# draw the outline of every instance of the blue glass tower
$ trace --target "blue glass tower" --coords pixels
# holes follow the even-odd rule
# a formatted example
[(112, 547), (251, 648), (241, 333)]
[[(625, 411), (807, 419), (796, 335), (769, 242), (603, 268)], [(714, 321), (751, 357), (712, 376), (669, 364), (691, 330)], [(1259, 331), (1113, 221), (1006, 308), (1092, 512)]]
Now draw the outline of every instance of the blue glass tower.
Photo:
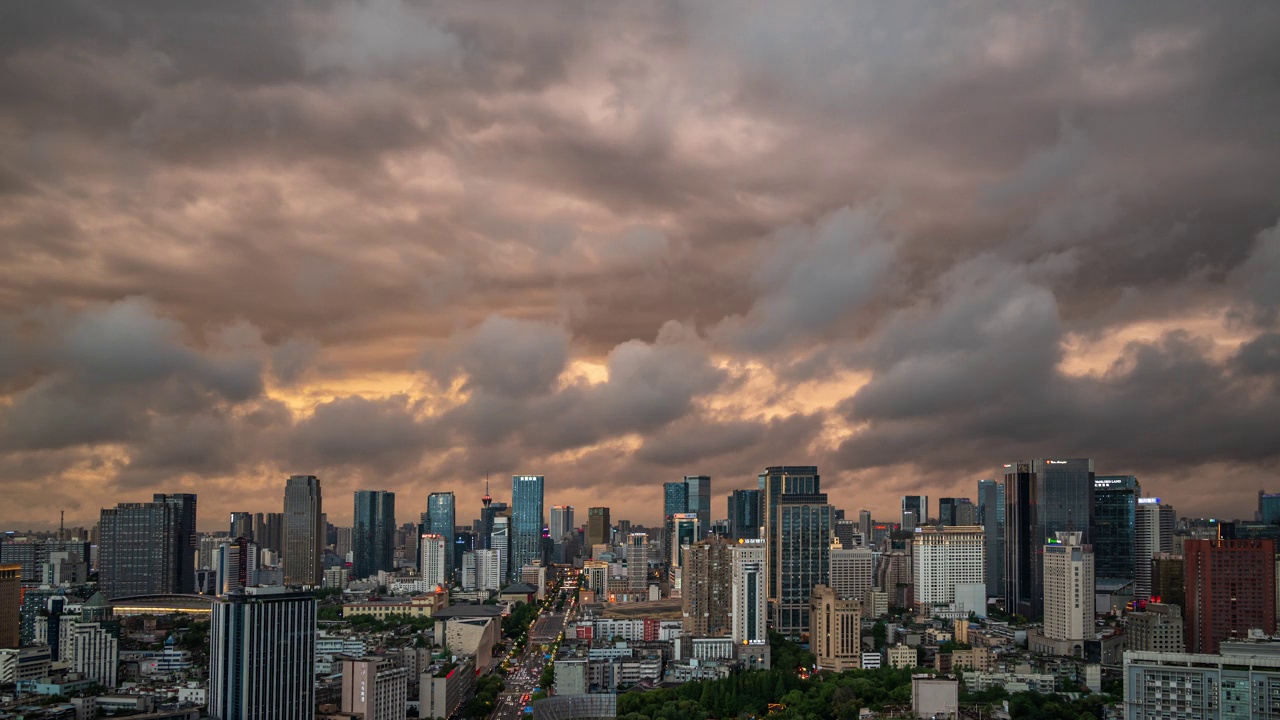
[(509, 565), (509, 571), (512, 577), (519, 577), (522, 566), (541, 558), (543, 519), (544, 476), (518, 475), (513, 477), (511, 512), (512, 523), (511, 534), (511, 561)]
[(358, 578), (363, 578), (376, 574), (379, 570), (394, 571), (395, 521), (395, 496), (393, 492), (361, 490), (354, 493), (354, 509), (352, 538), (353, 550), (353, 575)]

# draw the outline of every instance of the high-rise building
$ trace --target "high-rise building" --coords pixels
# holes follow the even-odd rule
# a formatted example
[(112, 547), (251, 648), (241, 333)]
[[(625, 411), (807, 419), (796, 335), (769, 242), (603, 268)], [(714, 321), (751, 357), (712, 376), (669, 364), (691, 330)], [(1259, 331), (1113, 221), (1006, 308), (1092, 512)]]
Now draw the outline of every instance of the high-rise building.
[(485, 591), (497, 591), (501, 589), (502, 578), (499, 554), (497, 550), (475, 550), (474, 554), (475, 560), (475, 589)]
[[(731, 552), (732, 544), (720, 538), (713, 538), (689, 544), (682, 566), (682, 594), (683, 628), (686, 633), (696, 637), (719, 637), (731, 634), (733, 559)], [(692, 517), (691, 525), (696, 528), (698, 519), (696, 514), (689, 513)]]
[(772, 583), (777, 600), (774, 609), (774, 628), (785, 636), (798, 637), (810, 630), (809, 617), (810, 601), (814, 585), (829, 585), (830, 553), (834, 508), (828, 503), (826, 494), (819, 493), (810, 495), (788, 494), (781, 495), (777, 506), (778, 530), (777, 574)]
[(230, 538), (234, 539), (241, 537), (251, 540), (255, 540), (254, 529), (254, 521), (253, 514), (249, 512), (232, 512), (230, 516)]
[(310, 720), (315, 714), (316, 601), (314, 596), (277, 587), (236, 590), (212, 605), (210, 636), (208, 712), (211, 720)]
[(649, 541), (648, 535), (644, 533), (631, 533), (628, 537), (626, 564), (627, 568), (628, 592), (632, 594), (640, 594), (647, 591), (649, 578), (648, 571), (653, 549)]
[(376, 575), (378, 571), (390, 572), (395, 570), (394, 558), (396, 526), (395, 521), (395, 493), (386, 491), (360, 490), (354, 493), (353, 539), (353, 576), (361, 579)]
[[(927, 523), (929, 519), (929, 501), (928, 496), (916, 495), (907, 495), (902, 497), (901, 504), (901, 513), (903, 525), (903, 530), (913, 531), (916, 527)], [(911, 520), (907, 520), (910, 513)]]
[(1044, 636), (1050, 640), (1070, 645), (1058, 647), (1058, 654), (1083, 657), (1084, 641), (1093, 637), (1095, 569), (1092, 547), (1082, 543), (1083, 533), (1079, 531), (1057, 532), (1044, 548), (1043, 573), (1045, 586), (1044, 603)]
[(972, 502), (969, 498), (944, 497), (939, 499), (939, 511), (938, 524), (945, 526), (972, 525), (976, 523), (976, 511)]
[(767, 554), (764, 539), (748, 539), (731, 546), (732, 575), (731, 586), (732, 597), (731, 608), (732, 627), (731, 636), (735, 645), (743, 644), (754, 641), (763, 642), (767, 640)]
[(603, 602), (609, 599), (610, 589), (610, 564), (604, 561), (594, 560), (588, 560), (584, 562), (583, 575), (586, 582), (585, 586), (595, 593), (598, 601)]
[(873, 551), (868, 547), (852, 547), (854, 548), (830, 549), (830, 570), (829, 585), (840, 599), (862, 600), (873, 587), (874, 561)]
[(688, 547), (697, 542), (702, 534), (699, 519), (696, 513), (678, 513), (668, 518), (669, 540), (666, 562), (671, 567), (683, 567), (684, 561), (684, 555)]
[(608, 507), (591, 507), (588, 511), (588, 520), (584, 544), (589, 548), (595, 545), (608, 545), (611, 541), (610, 511)]
[(403, 720), (408, 696), (408, 683), (410, 671), (409, 667), (398, 667), (387, 657), (368, 657), (359, 659), (345, 658), (341, 662), (342, 681), (341, 698), (341, 712), (359, 716), (366, 720)]
[(22, 601), (21, 590), (21, 565), (15, 564), (0, 565), (0, 648), (17, 648), (20, 643), (20, 610)]
[[(1134, 581), (1139, 570), (1135, 562), (1137, 547), (1136, 531), (1137, 523), (1137, 503), (1142, 491), (1135, 476), (1096, 476), (1094, 482), (1095, 512), (1093, 534), (1097, 579), (1101, 581)], [(1146, 597), (1137, 594), (1135, 586), (1135, 597)]]
[[(813, 585), (827, 583), (829, 570), (829, 552), (832, 513), (824, 495), (820, 495), (820, 477), (817, 466), (769, 466), (759, 476), (758, 483), (761, 494), (761, 517), (766, 550), (766, 576), (769, 582), (768, 597), (777, 630), (786, 634), (799, 634), (797, 626), (807, 627), (809, 597)], [(800, 498), (794, 508), (826, 506), (828, 510), (825, 514), (827, 526), (824, 534), (821, 527), (824, 513), (818, 510), (805, 519), (801, 510), (790, 510), (785, 521), (781, 509), (785, 497)], [(785, 628), (778, 621), (783, 600), (781, 594), (784, 582), (787, 586)], [(784, 560), (796, 560), (796, 570), (803, 565), (807, 572), (801, 574), (784, 565)], [(797, 551), (807, 546), (817, 551), (809, 558), (801, 557)], [(821, 579), (814, 579), (814, 562), (822, 563)], [(783, 542), (784, 529), (790, 546), (784, 553)], [(788, 527), (786, 522), (792, 518), (802, 525)], [(823, 533), (820, 542), (812, 536)]]
[(932, 607), (949, 606), (957, 600), (956, 585), (982, 585), (985, 593), (985, 534), (981, 526), (917, 527), (911, 546), (913, 553), (914, 598), (916, 603)]
[(861, 667), (861, 603), (854, 600), (841, 599), (835, 591), (826, 585), (817, 585), (812, 589), (810, 613), (812, 631), (810, 635), (810, 644), (817, 667), (821, 670), (840, 672)]
[(283, 567), (286, 584), (319, 586), (321, 582), (321, 568), (326, 536), (326, 529), (322, 515), (322, 497), (320, 480), (314, 475), (294, 475), (287, 478), (284, 497), (283, 540)]
[(196, 495), (172, 495), (156, 494), (151, 503), (125, 503), (101, 510), (99, 526), (99, 588), (109, 598), (148, 594), (195, 593), (194, 564), (198, 546), (194, 532)]
[(1151, 596), (1161, 603), (1176, 605), (1181, 608), (1185, 608), (1184, 557), (1178, 554), (1168, 553), (1156, 553), (1152, 559), (1151, 566), (1151, 579), (1152, 585)]
[(549, 530), (551, 539), (555, 542), (559, 542), (574, 529), (574, 507), (569, 505), (553, 505), (550, 510)]
[(865, 537), (859, 532), (857, 523), (853, 520), (837, 519), (834, 525), (833, 533), (841, 548), (851, 548), (865, 544)]
[(1006, 464), (1004, 479), (1006, 519), (1005, 575), (1006, 579), (1006, 607), (1029, 618), (1040, 619), (1043, 613), (1044, 594), (1042, 549), (1058, 532), (1077, 531), (1082, 533), (1082, 544), (1090, 544), (1094, 510), (1094, 461), (1087, 459), (1038, 459), (1030, 461)]
[(1271, 540), (1219, 540), (1189, 539), (1184, 543), (1186, 603), (1184, 615), (1186, 627), (1185, 639), (1190, 653), (1217, 653), (1221, 641), (1246, 638), (1250, 629), (1259, 629), (1268, 635), (1276, 633), (1276, 579), (1275, 542)]
[(699, 530), (703, 537), (710, 531), (711, 523), (711, 492), (710, 488), (711, 480), (710, 476), (696, 475), (686, 475), (683, 480), (686, 487), (687, 506), (684, 512), (694, 513), (698, 516)]
[(873, 520), (871, 512), (864, 509), (859, 511), (859, 528), (864, 538), (864, 542), (870, 543), (872, 534)]
[(734, 540), (747, 539), (755, 539), (759, 537), (762, 523), (760, 517), (760, 491), (755, 489), (735, 490), (728, 496), (728, 515), (730, 526), (730, 538)]
[(986, 573), (987, 595), (991, 597), (1003, 597), (1005, 590), (1004, 576), (1005, 548), (1005, 496), (1003, 483), (992, 479), (983, 479), (978, 482), (978, 523), (985, 529), (987, 566)]
[(449, 569), (446, 540), (442, 535), (431, 533), (422, 533), (419, 539), (419, 566), (422, 579), (427, 582), (436, 585), (447, 586)]
[(254, 540), (261, 548), (278, 553), (283, 553), (283, 513), (257, 513), (255, 517)]
[(689, 507), (688, 494), (688, 485), (683, 481), (677, 482), (667, 482), (663, 484), (663, 517), (665, 518), (675, 514), (687, 512)]
[(1180, 609), (1177, 605), (1158, 603), (1148, 603), (1142, 611), (1130, 612), (1125, 615), (1129, 650), (1145, 652), (1185, 653), (1184, 624)]
[(1260, 490), (1258, 496), (1258, 506), (1256, 516), (1257, 521), (1268, 525), (1280, 524), (1280, 493), (1266, 493)]
[(497, 555), (502, 579), (505, 584), (511, 569), (511, 519), (509, 515), (496, 515), (491, 519), (492, 525), (489, 546)]
[(216, 574), (216, 582), (217, 594), (224, 595), (235, 590), (258, 585), (259, 549), (256, 544), (241, 536), (229, 542), (222, 542), (215, 552), (213, 563)]
[(525, 565), (540, 560), (542, 556), (542, 533), (544, 525), (543, 503), (544, 493), (544, 476), (519, 475), (513, 477), (511, 543), (511, 556), (509, 567), (516, 574)]
[(486, 501), (482, 506), (477, 537), (480, 544), (479, 549), (492, 549), (489, 544), (494, 531), (494, 518), (501, 516), (510, 517), (510, 509), (507, 503), (491, 500), (486, 492)]
[(459, 567), (461, 560), (461, 556), (456, 547), (456, 508), (454, 492), (437, 492), (429, 494), (427, 501), (426, 526), (422, 531), (438, 535), (445, 539), (447, 562), (451, 572), (453, 568)]
[(1145, 600), (1154, 595), (1152, 588), (1152, 560), (1158, 553), (1170, 553), (1173, 548), (1173, 534), (1176, 523), (1176, 515), (1174, 509), (1169, 505), (1161, 503), (1159, 498), (1138, 498), (1136, 503), (1134, 598)]

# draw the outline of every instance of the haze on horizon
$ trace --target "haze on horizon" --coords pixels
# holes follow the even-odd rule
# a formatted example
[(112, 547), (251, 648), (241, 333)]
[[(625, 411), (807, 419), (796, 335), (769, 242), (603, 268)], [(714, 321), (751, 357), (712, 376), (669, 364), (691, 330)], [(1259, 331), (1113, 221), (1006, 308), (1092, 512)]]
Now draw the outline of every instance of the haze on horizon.
[(508, 498), (512, 473), (545, 474), (547, 504), (611, 505), (615, 518), (657, 522), (662, 481), (711, 474), (718, 518), (730, 489), (752, 486), (766, 464), (817, 464), (835, 506), (893, 519), (902, 493), (975, 497), (976, 483), (1013, 459), (1091, 456), (1099, 474), (1131, 474), (1183, 514), (1250, 518), (1258, 489), (1280, 490), (1280, 43), (1280, 5), (1273, 2), (817, 2), (171, 3), (11, 2), (0, 11), (0, 465), (0, 529), (94, 523), (100, 508), (162, 492), (198, 492), (201, 529), (217, 529), (231, 510), (278, 511), (288, 473), (318, 474), (332, 522), (349, 521), (355, 488), (396, 490), (401, 522), (416, 517), (430, 491), (456, 491), (461, 523), (475, 514), (487, 475), (495, 498)]

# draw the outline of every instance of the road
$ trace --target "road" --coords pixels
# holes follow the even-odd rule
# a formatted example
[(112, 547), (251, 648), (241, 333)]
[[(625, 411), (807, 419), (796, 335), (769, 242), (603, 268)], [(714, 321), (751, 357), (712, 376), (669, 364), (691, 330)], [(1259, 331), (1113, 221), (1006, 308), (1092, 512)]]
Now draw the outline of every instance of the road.
[[(539, 690), (539, 683), (543, 671), (548, 662), (544, 648), (554, 643), (565, 627), (575, 609), (572, 605), (573, 587), (565, 585), (549, 600), (532, 625), (527, 645), (521, 654), (513, 658), (505, 679), (506, 688), (496, 700), (494, 710), (490, 716), (490, 720), (516, 720), (526, 715), (523, 710), (529, 703), (530, 697)], [(566, 609), (561, 612), (552, 612), (559, 599), (564, 599)]]

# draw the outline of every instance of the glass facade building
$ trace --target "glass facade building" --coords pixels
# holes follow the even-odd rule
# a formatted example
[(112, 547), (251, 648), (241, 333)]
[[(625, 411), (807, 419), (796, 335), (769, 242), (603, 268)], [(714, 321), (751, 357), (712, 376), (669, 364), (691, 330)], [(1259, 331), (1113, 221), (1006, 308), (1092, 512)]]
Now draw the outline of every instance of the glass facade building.
[(1094, 481), (1095, 509), (1093, 546), (1095, 550), (1095, 572), (1098, 580), (1134, 580), (1136, 571), (1136, 523), (1137, 501), (1141, 492), (1139, 484), (1135, 476), (1097, 476)]
[(456, 547), (456, 508), (454, 492), (436, 492), (428, 495), (425, 528), (420, 529), (424, 532), (439, 535), (445, 539), (446, 552), (449, 556), (447, 560), (449, 567), (456, 571), (461, 565), (461, 556)]
[(195, 593), (194, 563), (197, 548), (195, 530), (196, 496), (192, 494), (165, 495), (155, 494), (151, 503), (122, 503), (115, 508), (101, 509), (99, 527), (99, 590), (108, 598), (147, 594)]
[(292, 475), (285, 483), (283, 536), (284, 546), (283, 566), (286, 584), (293, 584), (318, 586), (322, 582), (321, 569), (326, 528), (322, 510), (321, 483), (315, 475)]
[(1006, 464), (1004, 478), (1006, 521), (1005, 573), (1006, 579), (1006, 608), (1034, 620), (1042, 617), (1044, 594), (1042, 548), (1059, 532), (1078, 531), (1082, 533), (1081, 544), (1091, 544), (1094, 512), (1094, 468), (1091, 459), (1039, 459), (1030, 461)]
[(396, 527), (395, 516), (395, 496), (393, 492), (362, 490), (354, 492), (354, 507), (352, 541), (353, 564), (351, 573), (357, 578), (366, 578), (380, 571), (394, 571), (394, 554)]
[(760, 513), (760, 500), (761, 494), (758, 489), (734, 490), (728, 497), (728, 515), (730, 526), (730, 538), (734, 540), (759, 538), (761, 522)]
[(978, 482), (978, 522), (983, 527), (986, 540), (986, 558), (987, 566), (986, 577), (987, 593), (989, 597), (1003, 597), (1005, 590), (1004, 584), (1005, 542), (1005, 492), (1003, 483), (992, 479), (985, 479)]
[[(908, 495), (902, 497), (901, 506), (902, 521), (904, 530), (913, 530), (917, 526), (927, 523), (929, 518), (929, 501), (928, 496)], [(911, 526), (907, 527), (909, 512), (914, 520)]]
[(686, 512), (697, 514), (699, 522), (699, 531), (704, 538), (709, 532), (711, 525), (711, 477), (698, 475), (700, 476), (685, 476), (683, 481), (686, 487)]
[(510, 577), (519, 578), (523, 566), (541, 558), (542, 540), (544, 521), (543, 505), (544, 495), (544, 476), (513, 476), (512, 484), (511, 531), (511, 560), (509, 564)]
[(781, 496), (778, 506), (778, 575), (773, 583), (777, 599), (774, 615), (774, 626), (777, 631), (788, 637), (799, 637), (810, 630), (810, 602), (813, 588), (818, 585), (829, 585), (830, 549), (834, 518), (834, 509), (827, 501), (827, 495), (820, 494), (786, 494)]

